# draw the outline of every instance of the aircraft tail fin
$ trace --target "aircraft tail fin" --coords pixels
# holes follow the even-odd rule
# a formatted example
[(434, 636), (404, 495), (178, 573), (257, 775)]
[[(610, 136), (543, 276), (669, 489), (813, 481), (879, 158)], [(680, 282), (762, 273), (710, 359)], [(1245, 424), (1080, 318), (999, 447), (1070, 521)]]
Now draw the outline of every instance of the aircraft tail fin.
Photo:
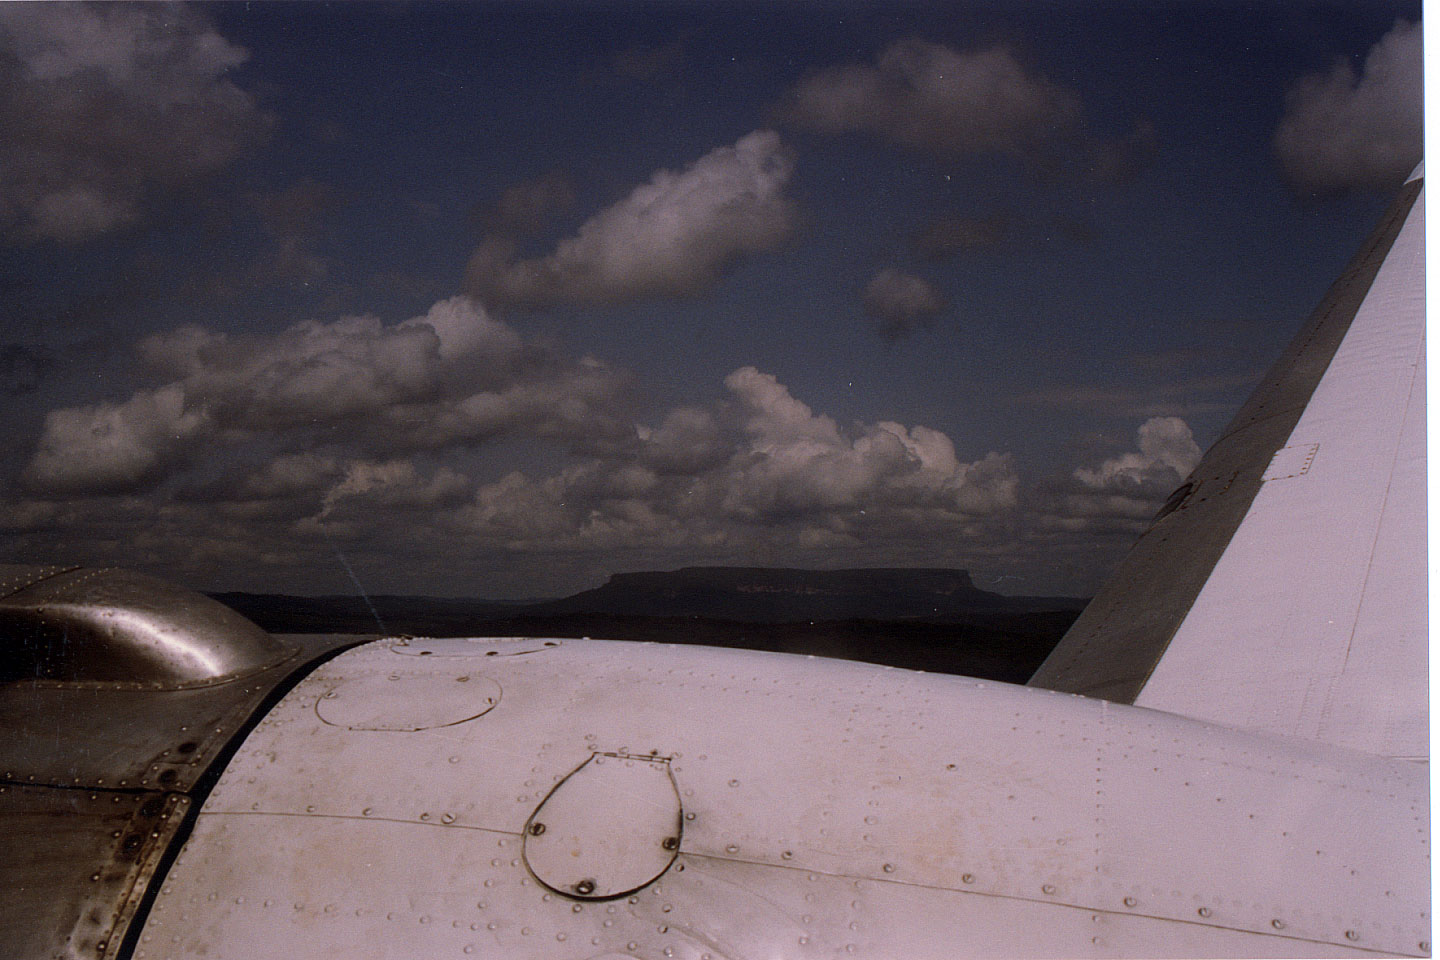
[(1279, 361), (1032, 679), (1031, 685), (1142, 705), (1230, 725), (1333, 743), (1388, 756), (1428, 757), (1424, 241), (1423, 167), (1416, 170), (1375, 230)]

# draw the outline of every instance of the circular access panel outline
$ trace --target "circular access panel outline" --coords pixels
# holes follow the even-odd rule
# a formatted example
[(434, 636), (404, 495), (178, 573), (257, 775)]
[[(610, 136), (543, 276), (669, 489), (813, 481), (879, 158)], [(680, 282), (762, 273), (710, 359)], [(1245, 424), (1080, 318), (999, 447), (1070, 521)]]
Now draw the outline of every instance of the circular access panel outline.
[(410, 732), (455, 725), (482, 717), (500, 703), (501, 689), (498, 683), (489, 677), (460, 670), (437, 670), (423, 673), (383, 673), (345, 679), (333, 686), (316, 701), (315, 710), (320, 720), (327, 724), (352, 730)]

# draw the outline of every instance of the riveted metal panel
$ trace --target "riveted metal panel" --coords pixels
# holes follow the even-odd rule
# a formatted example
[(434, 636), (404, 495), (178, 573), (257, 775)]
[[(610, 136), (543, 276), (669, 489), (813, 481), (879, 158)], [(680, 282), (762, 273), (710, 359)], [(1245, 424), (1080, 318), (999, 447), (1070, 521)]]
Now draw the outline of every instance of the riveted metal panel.
[(539, 653), (563, 644), (562, 640), (517, 637), (511, 638), (425, 638), (405, 637), (390, 644), (391, 652), (401, 656), (471, 658), (478, 651), (485, 656), (515, 656)]
[[(210, 797), (144, 933), (152, 938), (143, 957), (242, 957), (264, 952), (341, 957), (356, 942), (374, 946), (375, 955), (534, 957), (605, 955), (749, 957), (904, 956), (1292, 955), (1312, 956), (1373, 951), (1423, 956), (1429, 938), (1426, 779), (1422, 768), (1336, 748), (1227, 729), (1163, 713), (1047, 691), (801, 657), (656, 645), (571, 641), (541, 657), (485, 658), (485, 643), (473, 643), (475, 659), (505, 690), (504, 700), (481, 721), (413, 735), (343, 729), (320, 722), (314, 704), (336, 682), (395, 662), (382, 644), (358, 648), (328, 663), (292, 691), (249, 736)], [(604, 904), (552, 892), (526, 866), (527, 827), (557, 782), (599, 752), (639, 757), (668, 757), (683, 808), (684, 837), (673, 866), (643, 890)], [(437, 686), (450, 682), (455, 661), (425, 658)]]
[(132, 571), (77, 568), (46, 576), (32, 575), (30, 582), (0, 598), (0, 636), (5, 639), (0, 655), (0, 680), (21, 677), (135, 689), (177, 689), (210, 685), (253, 674), (294, 656), (295, 650), (230, 609), (205, 596)]
[[(0, 954), (19, 959), (63, 957), (103, 960), (124, 954), (133, 918), (143, 913), (154, 879), (193, 820), (189, 816), (219, 772), (218, 768), (259, 712), (320, 658), (359, 640), (348, 635), (273, 638), (212, 600), (138, 575), (64, 567), (7, 567), (0, 570), (0, 661), (5, 667), (0, 683), (0, 866)], [(60, 624), (68, 643), (48, 646), (50, 624)], [(183, 651), (173, 662), (164, 651)]]
[(123, 685), (76, 684), (27, 678), (0, 685), (0, 780), (92, 789), (137, 789), (190, 790), (221, 749), (280, 682), (318, 656), (359, 641), (350, 635), (288, 636), (287, 640), (300, 654), (256, 674), (224, 684), (177, 690), (145, 690)]
[(523, 852), (527, 867), (542, 884), (555, 891), (580, 900), (606, 900), (634, 893), (658, 879), (676, 859), (683, 835), (682, 808), (668, 757), (642, 756), (610, 752), (594, 754), (556, 786), (531, 816), (524, 829)]
[(124, 933), (154, 869), (183, 822), (190, 800), (182, 794), (82, 791), (0, 784), (0, 821), (3, 825), (5, 852), (0, 872), (6, 895), (0, 898), (0, 941), (9, 957), (111, 958), (119, 954)]

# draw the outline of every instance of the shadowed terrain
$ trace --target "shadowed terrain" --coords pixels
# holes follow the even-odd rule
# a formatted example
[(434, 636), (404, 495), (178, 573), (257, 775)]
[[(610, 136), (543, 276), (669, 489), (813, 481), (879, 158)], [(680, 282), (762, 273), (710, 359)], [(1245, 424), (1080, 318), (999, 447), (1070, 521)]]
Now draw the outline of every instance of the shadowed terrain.
[(378, 632), (424, 636), (548, 636), (697, 644), (833, 657), (1018, 683), (1025, 682), (1082, 610), (1085, 601), (1073, 598), (1009, 597), (977, 589), (963, 570), (891, 569), (826, 571), (719, 567), (615, 575), (606, 585), (562, 599), (525, 603), (406, 596), (318, 597), (225, 593), (213, 595), (273, 633)]

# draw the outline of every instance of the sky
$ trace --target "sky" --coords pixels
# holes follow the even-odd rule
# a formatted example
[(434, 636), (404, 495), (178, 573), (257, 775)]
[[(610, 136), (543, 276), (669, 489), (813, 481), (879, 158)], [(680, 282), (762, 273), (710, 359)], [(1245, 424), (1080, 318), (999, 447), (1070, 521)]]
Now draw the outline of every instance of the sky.
[(204, 590), (540, 598), (594, 587), (616, 572), (696, 565), (964, 567), (981, 587), (1014, 594), (1090, 595), (1228, 421), (1355, 251), (1421, 154), (1419, 3), (617, 3), (0, 4), (0, 517), (0, 562), (124, 565)]

